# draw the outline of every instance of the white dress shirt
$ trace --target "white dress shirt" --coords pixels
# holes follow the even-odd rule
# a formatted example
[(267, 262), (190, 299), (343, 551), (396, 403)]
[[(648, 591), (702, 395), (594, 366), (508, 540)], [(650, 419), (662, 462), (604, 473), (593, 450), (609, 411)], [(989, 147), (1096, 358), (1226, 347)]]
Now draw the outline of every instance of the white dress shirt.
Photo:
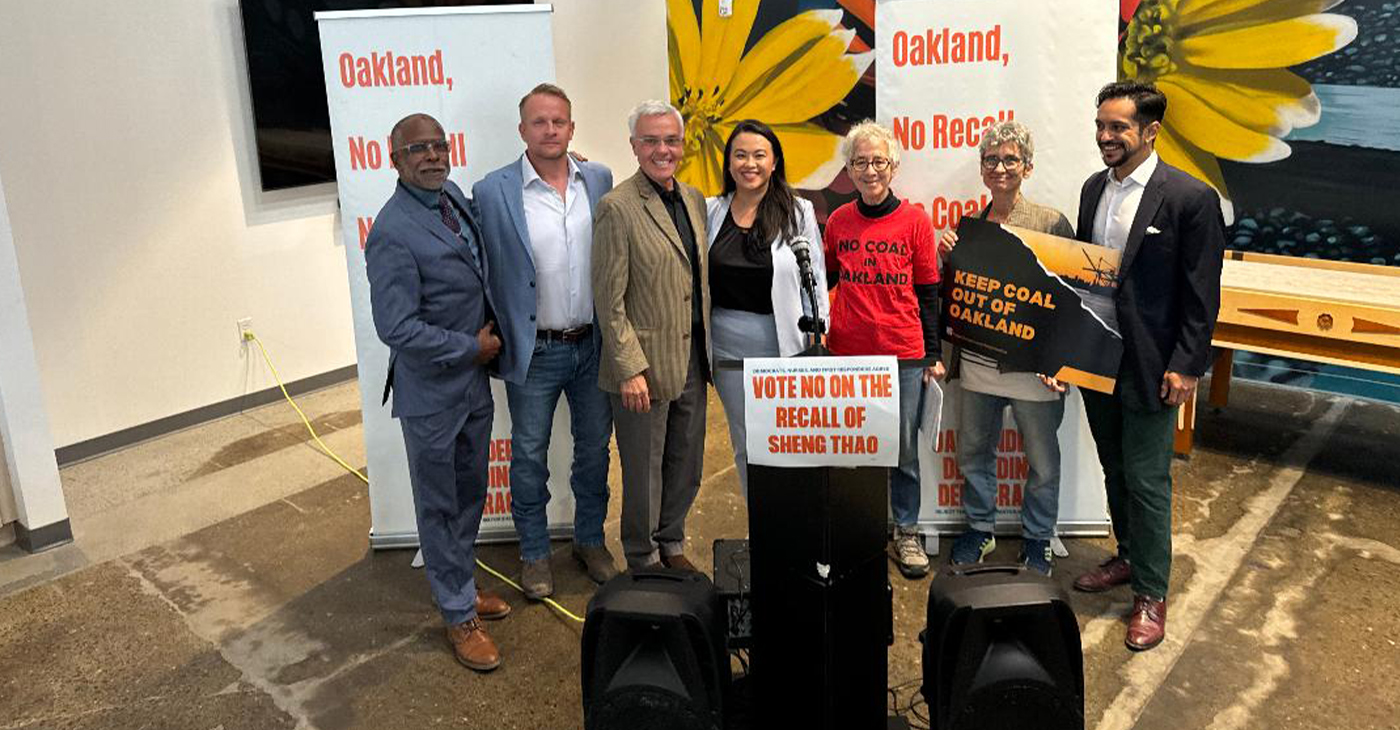
[[(1124, 250), (1145, 188), (1160, 161), (1154, 150), (1135, 170), (1121, 181), (1116, 180), (1111, 170), (1107, 176), (1105, 187), (1098, 202), (1093, 223), (1091, 240), (1095, 244), (1119, 251)], [(1106, 297), (1086, 297), (1086, 302), (1113, 330), (1118, 331), (1116, 308)]]
[(591, 284), (592, 212), (582, 175), (574, 161), (570, 157), (567, 193), (563, 196), (539, 176), (527, 156), (521, 156), (523, 204), (536, 276), (536, 328), (543, 330), (563, 330), (593, 323), (593, 300)]
[(1155, 150), (1128, 176), (1119, 183), (1110, 171), (1095, 214), (1092, 237), (1093, 243), (1121, 251), (1125, 248), (1132, 224), (1146, 186), (1157, 167), (1159, 159)]

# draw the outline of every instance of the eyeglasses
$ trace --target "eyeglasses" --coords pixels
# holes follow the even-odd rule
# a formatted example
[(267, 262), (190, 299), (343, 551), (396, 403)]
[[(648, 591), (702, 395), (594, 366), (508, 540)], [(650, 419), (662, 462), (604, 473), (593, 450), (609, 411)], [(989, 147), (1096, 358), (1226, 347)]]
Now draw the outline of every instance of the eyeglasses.
[(864, 171), (869, 168), (872, 168), (878, 172), (882, 172), (890, 168), (892, 163), (890, 159), (879, 157), (867, 159), (865, 158), (860, 158), (853, 160), (849, 163), (852, 168), (858, 171)]
[(407, 154), (414, 156), (420, 156), (425, 154), (430, 150), (439, 154), (447, 154), (450, 150), (450, 145), (448, 140), (443, 139), (426, 142), (413, 143), (399, 147), (395, 152), (402, 153), (407, 152)]
[(638, 141), (643, 147), (654, 148), (662, 145), (672, 148), (680, 148), (683, 144), (683, 138), (673, 136), (664, 138), (649, 136), (645, 136), (638, 139)]
[(995, 155), (989, 155), (981, 158), (981, 165), (983, 169), (990, 172), (996, 170), (998, 166), (1003, 166), (1008, 171), (1013, 171), (1019, 168), (1023, 162), (1021, 158), (1014, 156), (999, 157)]

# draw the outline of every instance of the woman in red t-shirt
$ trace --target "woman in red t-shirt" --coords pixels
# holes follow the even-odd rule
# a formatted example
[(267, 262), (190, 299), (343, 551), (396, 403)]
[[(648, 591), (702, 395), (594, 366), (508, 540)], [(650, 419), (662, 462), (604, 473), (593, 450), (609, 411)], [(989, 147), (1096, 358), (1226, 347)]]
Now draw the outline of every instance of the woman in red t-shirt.
[(901, 572), (910, 579), (927, 574), (929, 563), (916, 527), (921, 504), (916, 433), (922, 406), (923, 384), (943, 377), (938, 330), (938, 274), (936, 245), (929, 217), (921, 210), (898, 199), (889, 188), (899, 164), (899, 146), (890, 130), (870, 120), (851, 128), (842, 143), (842, 152), (859, 197), (831, 213), (823, 236), (828, 285), (835, 289), (827, 346), (836, 355), (892, 355), (903, 360), (924, 360), (925, 367), (900, 368), (900, 464), (890, 477), (890, 500), (896, 528), (890, 552)]

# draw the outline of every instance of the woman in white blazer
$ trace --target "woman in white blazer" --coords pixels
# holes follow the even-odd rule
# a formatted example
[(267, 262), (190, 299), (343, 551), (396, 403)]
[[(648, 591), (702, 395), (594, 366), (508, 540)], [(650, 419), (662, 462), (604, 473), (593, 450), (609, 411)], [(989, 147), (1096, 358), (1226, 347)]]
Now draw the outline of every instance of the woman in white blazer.
[[(723, 168), (724, 194), (707, 199), (712, 356), (715, 362), (756, 357), (789, 357), (805, 349), (805, 338), (797, 323), (802, 316), (813, 314), (802, 290), (798, 265), (790, 243), (803, 238), (808, 242), (813, 273), (816, 279), (819, 313), (824, 320), (828, 315), (826, 269), (815, 214), (810, 202), (795, 195), (786, 178), (781, 142), (769, 126), (753, 119), (738, 123), (727, 140)], [(712, 368), (715, 385), (725, 410), (740, 483), (746, 494), (747, 481), (742, 370)]]

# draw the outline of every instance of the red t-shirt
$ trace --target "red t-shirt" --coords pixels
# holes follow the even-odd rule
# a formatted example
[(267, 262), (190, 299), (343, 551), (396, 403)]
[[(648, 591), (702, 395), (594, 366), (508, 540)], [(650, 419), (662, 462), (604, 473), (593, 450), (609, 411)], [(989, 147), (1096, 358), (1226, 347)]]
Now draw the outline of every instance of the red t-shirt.
[(902, 359), (917, 359), (925, 356), (919, 305), (913, 286), (939, 283), (935, 243), (930, 218), (915, 206), (903, 201), (894, 211), (880, 218), (868, 218), (860, 213), (855, 200), (838, 208), (829, 216), (823, 238), (824, 249), (828, 270), (837, 272), (835, 300), (831, 308), (827, 347), (836, 355), (892, 355)]

